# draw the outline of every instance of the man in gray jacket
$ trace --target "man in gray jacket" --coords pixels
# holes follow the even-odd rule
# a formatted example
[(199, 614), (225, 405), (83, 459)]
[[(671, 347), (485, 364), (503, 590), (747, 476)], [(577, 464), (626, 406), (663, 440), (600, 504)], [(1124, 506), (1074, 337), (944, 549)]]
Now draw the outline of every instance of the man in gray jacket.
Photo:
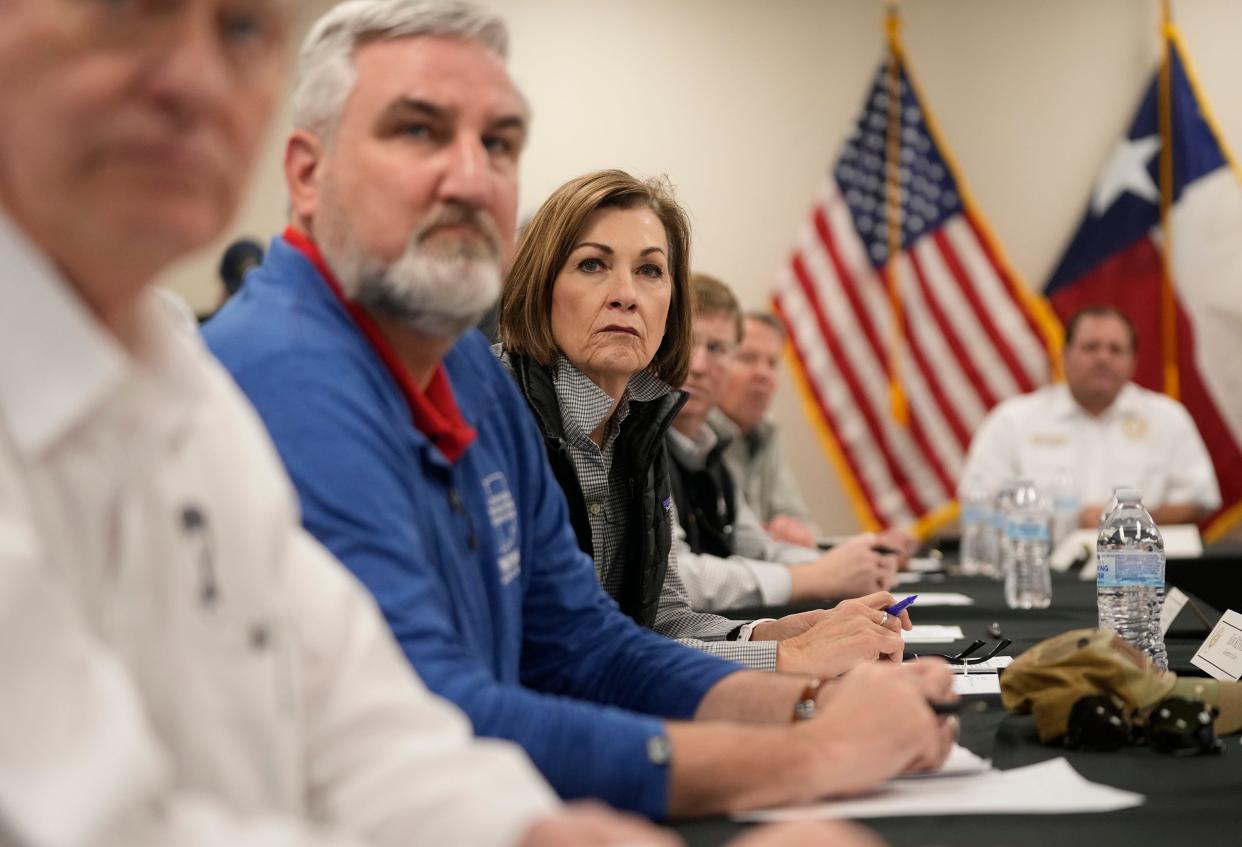
[(712, 426), (733, 437), (724, 454), (725, 462), (738, 487), (770, 536), (776, 540), (808, 547), (815, 546), (817, 533), (797, 482), (790, 471), (781, 450), (777, 428), (768, 415), (776, 389), (781, 355), (785, 340), (785, 330), (779, 319), (767, 312), (754, 312), (746, 314), (742, 337), (717, 400), (718, 407), (709, 420)]

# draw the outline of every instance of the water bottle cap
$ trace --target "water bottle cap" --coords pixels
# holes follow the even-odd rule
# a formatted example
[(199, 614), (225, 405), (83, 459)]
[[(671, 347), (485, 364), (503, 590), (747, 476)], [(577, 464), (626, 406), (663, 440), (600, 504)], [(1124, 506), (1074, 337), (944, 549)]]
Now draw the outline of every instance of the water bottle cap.
[(1142, 491), (1136, 488), (1118, 488), (1115, 493), (1119, 503), (1139, 503), (1142, 499)]

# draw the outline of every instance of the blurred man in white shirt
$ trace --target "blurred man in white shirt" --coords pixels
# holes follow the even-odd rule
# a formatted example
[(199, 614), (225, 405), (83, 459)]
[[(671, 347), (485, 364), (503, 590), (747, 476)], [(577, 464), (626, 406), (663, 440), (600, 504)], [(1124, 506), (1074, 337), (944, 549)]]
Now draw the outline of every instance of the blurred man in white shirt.
[(1013, 477), (1029, 477), (1048, 486), (1059, 476), (1067, 476), (1080, 505), (1079, 526), (1094, 527), (1115, 486), (1136, 486), (1158, 524), (1195, 523), (1220, 507), (1220, 494), (1210, 458), (1194, 423), (1184, 406), (1168, 397), (1142, 388), (1130, 381), (1135, 371), (1137, 339), (1132, 325), (1122, 312), (1105, 305), (1081, 309), (1067, 324), (1063, 355), (1065, 381), (1000, 403), (975, 432), (961, 476), (960, 491), (995, 491)]

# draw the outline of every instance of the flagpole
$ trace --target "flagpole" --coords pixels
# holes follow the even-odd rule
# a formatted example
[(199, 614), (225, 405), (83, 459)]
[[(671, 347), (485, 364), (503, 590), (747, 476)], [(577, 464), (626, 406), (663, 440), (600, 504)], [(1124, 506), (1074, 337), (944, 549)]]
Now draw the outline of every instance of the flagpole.
[(901, 378), (901, 357), (904, 347), (904, 319), (899, 277), (898, 260), (902, 250), (902, 204), (900, 178), (901, 125), (902, 109), (901, 80), (902, 48), (900, 41), (900, 21), (896, 0), (887, 3), (885, 26), (889, 52), (888, 67), (888, 114), (885, 163), (885, 204), (887, 235), (887, 255), (884, 274), (886, 280), (891, 316), (891, 328), (888, 358), (889, 398), (893, 418), (899, 426), (908, 426), (909, 412)]
[(1171, 216), (1174, 189), (1173, 166), (1172, 90), (1172, 67), (1175, 30), (1172, 23), (1170, 0), (1161, 0), (1162, 14), (1161, 36), (1163, 53), (1158, 82), (1158, 128), (1161, 142), (1159, 165), (1160, 219), (1163, 244), (1161, 254), (1161, 303), (1160, 307), (1164, 392), (1173, 399), (1180, 399), (1180, 377), (1178, 363), (1177, 307), (1174, 289), (1173, 260), (1173, 236)]

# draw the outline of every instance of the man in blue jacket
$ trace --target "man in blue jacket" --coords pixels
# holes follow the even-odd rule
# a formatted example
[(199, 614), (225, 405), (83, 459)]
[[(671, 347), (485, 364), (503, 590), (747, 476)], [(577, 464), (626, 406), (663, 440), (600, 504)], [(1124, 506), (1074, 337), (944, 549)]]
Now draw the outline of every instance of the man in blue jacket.
[(656, 817), (705, 813), (864, 789), (900, 771), (936, 764), (946, 753), (952, 730), (936, 719), (925, 700), (950, 696), (944, 668), (915, 673), (868, 666), (830, 686), (806, 678), (752, 672), (644, 631), (624, 616), (598, 586), (591, 561), (578, 550), (561, 494), (523, 400), (471, 326), (494, 300), (514, 242), (518, 161), (528, 122), (527, 107), (504, 69), (504, 24), (463, 5), (428, 7), (399, 0), (368, 0), (340, 5), (315, 27), (303, 50), (285, 162), (292, 224), (242, 290), (206, 328), (207, 341), (260, 411), (298, 488), (306, 526), (372, 589), (407, 656), (430, 687), (463, 707), (478, 733), (517, 740), (563, 796), (591, 796)]

